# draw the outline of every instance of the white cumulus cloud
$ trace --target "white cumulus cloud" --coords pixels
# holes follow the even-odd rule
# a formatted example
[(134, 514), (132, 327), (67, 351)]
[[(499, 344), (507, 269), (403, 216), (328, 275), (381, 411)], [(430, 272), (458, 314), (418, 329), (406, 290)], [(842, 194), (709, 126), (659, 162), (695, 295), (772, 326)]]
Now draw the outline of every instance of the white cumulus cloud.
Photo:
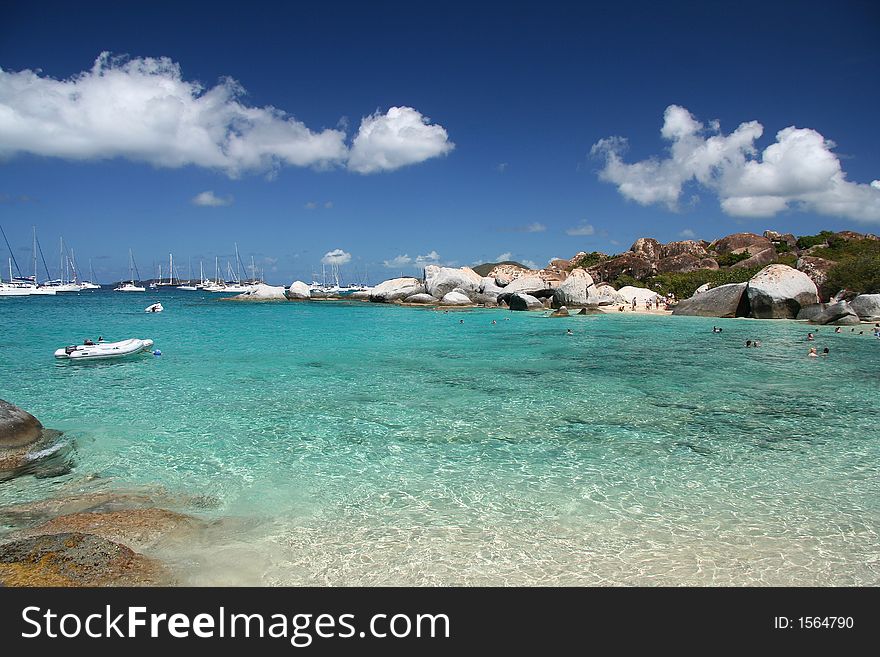
[(384, 115), (378, 112), (362, 119), (358, 132), (353, 141), (348, 161), (348, 168), (359, 173), (373, 173), (381, 171), (388, 171), (446, 154), (454, 148), (454, 144), (449, 140), (447, 132), (442, 126), (430, 123), (429, 119), (413, 108), (407, 107), (391, 107)]
[(412, 264), (412, 258), (406, 254), (402, 254), (404, 255), (399, 255), (392, 259), (383, 261), (384, 266), (388, 268), (397, 269), (402, 268), (408, 266)]
[(683, 107), (672, 105), (665, 110), (661, 136), (671, 142), (667, 156), (630, 163), (623, 162), (622, 155), (626, 148), (626, 140), (619, 137), (605, 138), (593, 145), (592, 153), (605, 159), (599, 179), (615, 184), (622, 195), (643, 205), (660, 203), (675, 211), (685, 184), (692, 181), (717, 194), (723, 212), (733, 216), (770, 217), (782, 211), (794, 209), (867, 222), (880, 222), (880, 191), (877, 184), (861, 184), (848, 181), (838, 158), (832, 151), (835, 144), (816, 131), (808, 128), (787, 127), (777, 133), (775, 142), (759, 153), (755, 143), (763, 134), (763, 126), (756, 121), (741, 123), (730, 135), (723, 134), (717, 121), (712, 121), (707, 129)]
[(423, 266), (431, 264), (438, 264), (440, 260), (440, 255), (434, 250), (425, 255), (418, 255), (415, 259), (415, 264), (419, 266)]
[(686, 239), (691, 239), (695, 238), (696, 234), (692, 229), (687, 228), (680, 231), (679, 236)]
[(346, 252), (341, 249), (335, 249), (326, 253), (321, 260), (322, 264), (335, 265), (343, 265), (351, 261), (351, 254)]
[(414, 108), (398, 107), (365, 118), (350, 148), (343, 124), (340, 128), (314, 130), (281, 109), (270, 106), (256, 107), (246, 104), (244, 87), (229, 77), (210, 87), (185, 79), (179, 64), (166, 57), (121, 58), (102, 53), (91, 68), (62, 81), (33, 70), (7, 71), (0, 68), (0, 159), (24, 153), (75, 160), (127, 159), (160, 167), (195, 166), (219, 170), (234, 178), (246, 173), (274, 173), (283, 166), (312, 167), (320, 170), (345, 165), (361, 174), (394, 169), (449, 152), (454, 147), (442, 125), (432, 124)]
[(512, 252), (505, 252), (500, 254), (495, 258), (495, 262), (498, 262), (510, 260), (512, 257)]
[(570, 228), (565, 231), (567, 235), (574, 236), (592, 236), (595, 232), (595, 227), (589, 224), (583, 222), (577, 226)]
[(210, 207), (228, 206), (232, 204), (233, 200), (233, 196), (221, 197), (216, 196), (212, 190), (208, 190), (198, 194), (191, 199), (192, 204), (199, 206)]

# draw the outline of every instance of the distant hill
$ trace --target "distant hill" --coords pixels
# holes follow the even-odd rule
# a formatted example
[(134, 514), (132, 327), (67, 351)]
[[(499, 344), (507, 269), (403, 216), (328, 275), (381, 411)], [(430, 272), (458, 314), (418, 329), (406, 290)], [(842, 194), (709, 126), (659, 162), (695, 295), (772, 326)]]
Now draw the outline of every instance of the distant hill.
[(499, 265), (512, 265), (520, 267), (524, 269), (529, 269), (528, 267), (518, 262), (506, 260), (506, 261), (491, 263), (484, 263), (471, 268), (478, 274), (483, 277), (487, 276), (490, 271)]

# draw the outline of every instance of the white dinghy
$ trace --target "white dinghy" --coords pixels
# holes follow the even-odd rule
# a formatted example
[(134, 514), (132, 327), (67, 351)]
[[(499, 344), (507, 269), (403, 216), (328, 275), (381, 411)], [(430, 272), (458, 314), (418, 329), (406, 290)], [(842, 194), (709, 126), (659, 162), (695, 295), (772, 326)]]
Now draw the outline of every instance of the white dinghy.
[(145, 309), (145, 313), (154, 313), (161, 312), (165, 309), (160, 302), (156, 302)]
[(58, 349), (54, 352), (55, 358), (76, 361), (95, 360), (120, 358), (140, 353), (150, 349), (154, 343), (152, 339), (142, 339), (132, 338), (117, 342), (99, 342), (94, 344), (73, 345)]

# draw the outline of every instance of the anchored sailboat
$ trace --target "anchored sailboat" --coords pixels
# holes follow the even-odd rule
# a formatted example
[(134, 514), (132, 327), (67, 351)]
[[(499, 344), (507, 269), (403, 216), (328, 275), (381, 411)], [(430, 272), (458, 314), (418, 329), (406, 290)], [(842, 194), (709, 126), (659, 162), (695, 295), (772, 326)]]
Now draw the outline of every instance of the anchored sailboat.
[[(136, 271), (136, 266), (131, 249), (129, 249), (130, 273), (130, 281), (120, 285), (119, 287), (115, 288), (115, 291), (128, 292), (144, 292), (146, 291), (144, 287), (136, 285), (136, 280), (134, 277), (133, 269)], [(139, 278), (139, 272), (138, 274), (138, 280)]]

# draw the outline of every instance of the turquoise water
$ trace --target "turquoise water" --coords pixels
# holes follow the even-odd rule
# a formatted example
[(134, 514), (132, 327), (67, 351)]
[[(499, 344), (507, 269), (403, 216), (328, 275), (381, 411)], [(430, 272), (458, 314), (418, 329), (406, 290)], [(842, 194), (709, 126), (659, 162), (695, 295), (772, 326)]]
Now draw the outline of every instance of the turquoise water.
[[(831, 349), (828, 358), (808, 359), (804, 324), (786, 321), (729, 320), (614, 314), (552, 319), (541, 314), (486, 310), (450, 313), (353, 302), (252, 304), (222, 302), (198, 292), (125, 294), (103, 291), (66, 297), (0, 299), (0, 397), (23, 407), (76, 443), (76, 464), (70, 474), (50, 479), (23, 477), (0, 484), (0, 506), (102, 486), (123, 490), (158, 488), (179, 499), (180, 508), (214, 523), (203, 535), (155, 546), (156, 554), (176, 567), (183, 584), (626, 584), (880, 585), (880, 403), (880, 339), (821, 327), (814, 345)], [(114, 363), (57, 364), (53, 349), (101, 334), (108, 340), (150, 336), (163, 354)], [(159, 298), (167, 311), (146, 315), (142, 309)], [(763, 340), (761, 349), (743, 348), (749, 338)]]

